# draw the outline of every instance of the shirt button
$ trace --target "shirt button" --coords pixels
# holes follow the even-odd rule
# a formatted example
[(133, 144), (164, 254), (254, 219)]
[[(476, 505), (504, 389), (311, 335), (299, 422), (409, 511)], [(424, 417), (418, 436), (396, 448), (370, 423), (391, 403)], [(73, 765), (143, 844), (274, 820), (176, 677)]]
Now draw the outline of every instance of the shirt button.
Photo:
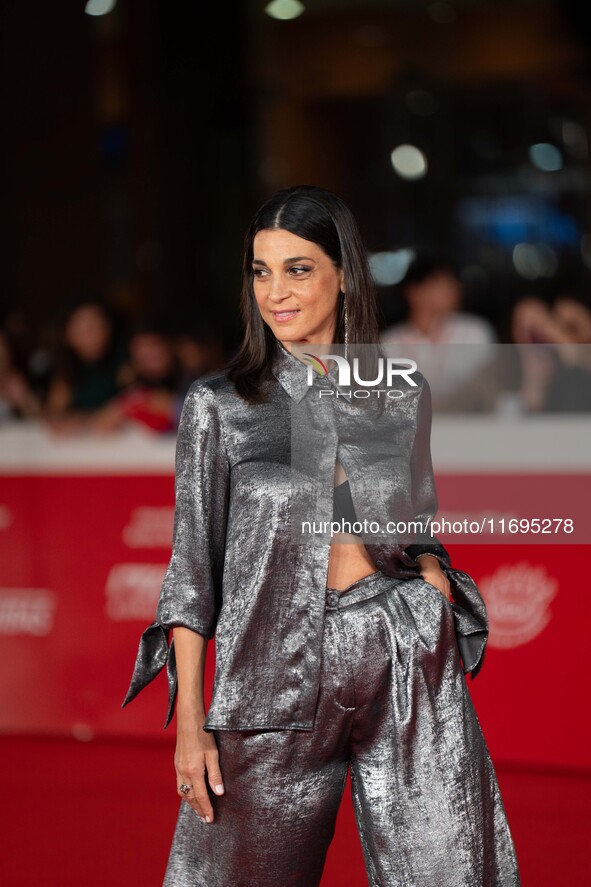
[(339, 594), (335, 592), (329, 592), (328, 596), (327, 594), (327, 599), (330, 606), (335, 606), (338, 604), (339, 598)]

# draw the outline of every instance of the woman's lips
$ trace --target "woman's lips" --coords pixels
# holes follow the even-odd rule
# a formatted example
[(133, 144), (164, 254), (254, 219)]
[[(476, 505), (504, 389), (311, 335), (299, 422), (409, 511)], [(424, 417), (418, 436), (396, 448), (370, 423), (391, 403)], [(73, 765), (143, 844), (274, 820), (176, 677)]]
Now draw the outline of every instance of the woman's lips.
[(301, 309), (297, 309), (292, 311), (280, 311), (282, 312), (272, 311), (275, 320), (280, 323), (286, 322), (296, 317), (299, 313)]

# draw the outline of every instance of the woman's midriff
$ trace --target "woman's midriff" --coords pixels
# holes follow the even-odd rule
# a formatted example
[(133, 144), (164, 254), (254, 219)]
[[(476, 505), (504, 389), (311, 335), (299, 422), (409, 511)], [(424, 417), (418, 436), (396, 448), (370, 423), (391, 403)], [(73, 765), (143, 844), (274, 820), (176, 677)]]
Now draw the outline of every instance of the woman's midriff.
[[(378, 570), (364, 545), (356, 535), (347, 533), (337, 533), (332, 537), (328, 568), (327, 586), (338, 591), (344, 591), (352, 584)], [(335, 467), (334, 484), (339, 484), (348, 479), (341, 464), (337, 461)]]
[[(377, 571), (378, 569), (369, 555), (363, 543), (357, 541), (358, 537), (351, 534), (339, 533), (333, 537), (330, 551), (328, 569), (327, 586), (338, 591), (343, 591), (355, 582)], [(348, 540), (338, 542), (339, 539)]]

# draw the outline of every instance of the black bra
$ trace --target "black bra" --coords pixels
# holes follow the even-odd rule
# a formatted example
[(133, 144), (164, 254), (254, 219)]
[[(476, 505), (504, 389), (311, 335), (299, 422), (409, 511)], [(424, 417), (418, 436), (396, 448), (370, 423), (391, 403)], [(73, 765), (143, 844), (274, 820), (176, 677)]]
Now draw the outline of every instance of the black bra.
[[(338, 522), (345, 521), (349, 521), (353, 525), (357, 519), (352, 499), (349, 482), (348, 480), (334, 487), (333, 510), (333, 520)], [(405, 548), (406, 552), (411, 558), (416, 559), (419, 555), (432, 553), (432, 548), (431, 544), (415, 543)], [(354, 535), (357, 535), (361, 537), (361, 533), (352, 531)]]
[[(352, 499), (349, 481), (347, 480), (334, 487), (333, 510), (333, 520), (338, 522), (347, 521), (354, 525), (357, 519)], [(359, 532), (355, 533), (351, 530), (355, 535), (361, 535)]]

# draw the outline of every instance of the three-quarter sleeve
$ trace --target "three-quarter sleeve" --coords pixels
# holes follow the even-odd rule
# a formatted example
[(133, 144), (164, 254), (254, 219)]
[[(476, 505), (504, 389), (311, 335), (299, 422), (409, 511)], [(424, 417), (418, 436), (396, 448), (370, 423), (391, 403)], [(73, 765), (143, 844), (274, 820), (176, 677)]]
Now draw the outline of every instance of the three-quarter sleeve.
[(430, 386), (426, 378), (422, 376), (422, 387), (419, 397), (417, 408), (415, 436), (411, 454), (411, 472), (413, 519), (421, 524), (426, 531), (420, 535), (423, 541), (406, 546), (405, 551), (417, 564), (420, 554), (429, 554), (437, 558), (443, 566), (451, 566), (450, 556), (446, 549), (431, 532), (427, 530), (438, 509), (438, 501), (433, 470), (431, 452), (432, 402)]
[(183, 626), (211, 639), (214, 635), (222, 600), (222, 583), (228, 510), (230, 469), (216, 397), (211, 388), (197, 380), (189, 388), (182, 409), (177, 436), (175, 462), (175, 503), (172, 553), (162, 584), (154, 622), (142, 633), (130, 686), (122, 706), (131, 701), (166, 665), (168, 673), (169, 702), (165, 728), (172, 718), (177, 685), (173, 643), (168, 644), (169, 631), (176, 626)]

